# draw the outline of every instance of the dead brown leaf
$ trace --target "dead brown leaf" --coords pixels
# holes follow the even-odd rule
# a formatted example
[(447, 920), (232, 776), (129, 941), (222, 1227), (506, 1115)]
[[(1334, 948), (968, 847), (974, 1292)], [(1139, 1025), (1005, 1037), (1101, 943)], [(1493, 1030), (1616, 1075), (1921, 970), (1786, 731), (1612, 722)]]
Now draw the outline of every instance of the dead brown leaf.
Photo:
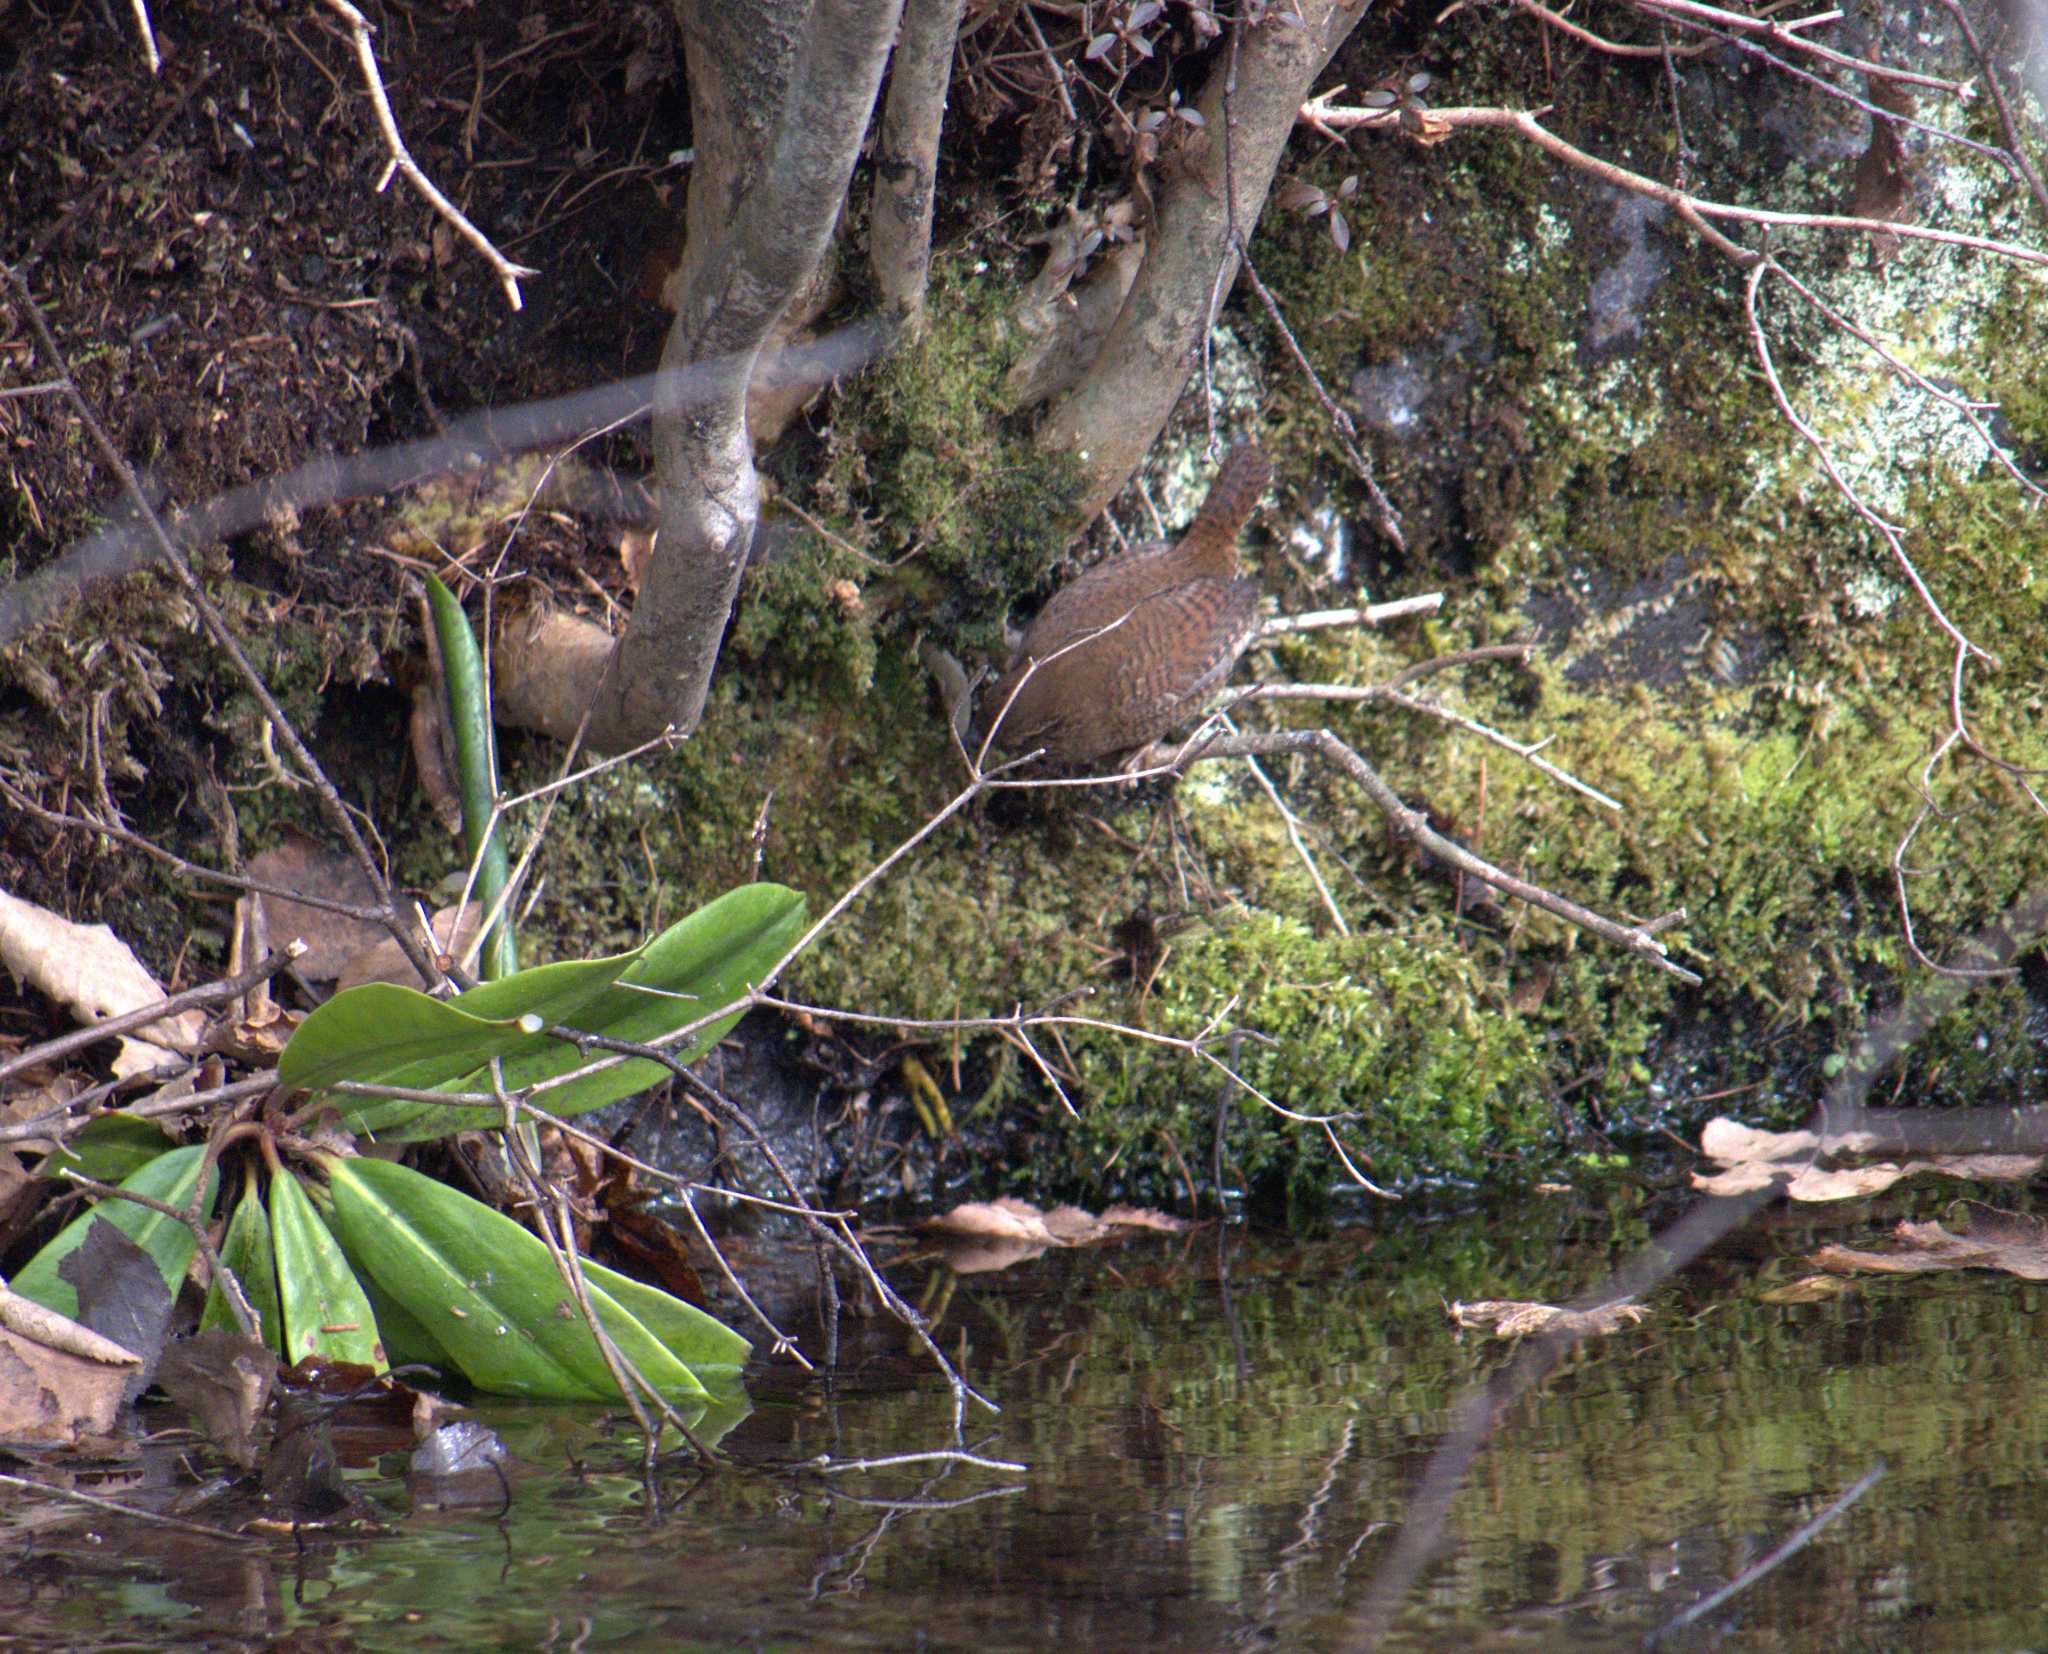
[(1522, 1301), (1478, 1301), (1470, 1303), (1453, 1302), (1446, 1307), (1458, 1326), (1474, 1329), (1491, 1329), (1497, 1338), (1508, 1339), (1548, 1333), (1577, 1338), (1606, 1335), (1647, 1318), (1648, 1310), (1627, 1300), (1578, 1312), (1558, 1306)]
[(999, 1240), (1048, 1247), (1064, 1244), (1047, 1224), (1045, 1215), (1031, 1203), (1008, 1197), (993, 1202), (965, 1202), (920, 1224), (927, 1233), (979, 1240)]
[[(335, 984), (338, 991), (367, 982), (388, 982), (421, 989), (426, 986), (395, 941), (387, 935), (373, 945), (354, 956), (341, 971)], [(446, 907), (434, 913), (431, 924), (437, 950), (444, 958), (467, 953), (474, 942), (482, 919), (479, 904), (472, 902), (464, 905), (459, 928), (455, 924), (455, 908)]]
[[(14, 976), (67, 1007), (84, 1024), (144, 1007), (165, 997), (164, 990), (114, 932), (106, 925), (80, 925), (0, 890), (0, 961)], [(191, 1054), (196, 1048), (206, 1020), (201, 1012), (189, 1011), (151, 1024), (121, 1039), (112, 1070), (119, 1077), (146, 1072), (165, 1064), (168, 1053)]]
[(84, 1437), (112, 1437), (126, 1386), (143, 1365), (139, 1357), (78, 1323), (0, 1287), (0, 1440), (75, 1446)]
[(1048, 1213), (1021, 1199), (1006, 1197), (990, 1203), (964, 1203), (919, 1225), (925, 1232), (948, 1241), (946, 1259), (957, 1273), (983, 1273), (1023, 1263), (1054, 1247), (1076, 1247), (1103, 1242), (1134, 1230), (1176, 1234), (1195, 1225), (1149, 1209), (1116, 1206), (1098, 1216), (1073, 1206), (1061, 1206)]
[(1174, 1234), (1187, 1232), (1197, 1227), (1195, 1223), (1152, 1209), (1115, 1205), (1105, 1210), (1101, 1215), (1102, 1224), (1113, 1227), (1139, 1229)]
[(1969, 1232), (1963, 1235), (1935, 1223), (1900, 1222), (1892, 1232), (1898, 1249), (1880, 1254), (1830, 1244), (1818, 1249), (1811, 1260), (1815, 1267), (1834, 1272), (1910, 1274), (1969, 1268), (1995, 1269), (2028, 1280), (2048, 1280), (2048, 1223), (1971, 1202), (1960, 1203), (1969, 1216)]
[(1775, 1133), (1753, 1129), (1722, 1117), (1709, 1122), (1701, 1133), (1701, 1153), (1729, 1168), (1720, 1172), (1694, 1172), (1693, 1187), (1714, 1196), (1733, 1196), (1775, 1186), (1789, 1199), (1808, 1203), (1861, 1198), (1879, 1193), (1906, 1177), (1924, 1173), (1981, 1181), (2020, 1181), (2032, 1176), (2043, 1163), (2039, 1156), (1982, 1154), (1942, 1156), (1904, 1161), (1878, 1161), (1859, 1166), (1831, 1167), (1814, 1164), (1816, 1157), (1867, 1153), (1877, 1140), (1865, 1133), (1851, 1133), (1824, 1140), (1812, 1132)]
[(157, 1382), (173, 1401), (187, 1408), (206, 1435), (237, 1465), (247, 1471), (257, 1463), (254, 1429), (265, 1413), (278, 1369), (278, 1358), (261, 1343), (216, 1327), (168, 1345), (156, 1373)]
[[(252, 898), (263, 905), (267, 938), (272, 947), (280, 949), (296, 937), (308, 947), (296, 965), (300, 973), (312, 981), (332, 981), (352, 959), (385, 935), (382, 925), (287, 899), (265, 895)], [(359, 905), (373, 904), (377, 898), (360, 866), (301, 831), (289, 830), (280, 844), (249, 859), (248, 870), (250, 877), (315, 898)]]

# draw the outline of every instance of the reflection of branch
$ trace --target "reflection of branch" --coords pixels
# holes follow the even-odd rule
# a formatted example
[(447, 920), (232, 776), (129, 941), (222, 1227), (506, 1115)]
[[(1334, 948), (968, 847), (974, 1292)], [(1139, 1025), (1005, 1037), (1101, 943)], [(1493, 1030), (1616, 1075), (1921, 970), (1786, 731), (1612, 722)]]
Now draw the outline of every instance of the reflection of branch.
[(323, 0), (349, 27), (359, 66), (390, 158), (375, 188), (380, 195), (387, 187), (394, 172), (402, 173), (426, 202), (482, 255), (497, 275), (510, 308), (517, 313), (522, 307), (518, 278), (538, 276), (540, 271), (508, 261), (491, 242), (434, 184), (413, 159), (397, 125), (370, 40), (375, 28), (349, 0)]
[(182, 1533), (227, 1542), (246, 1549), (251, 1541), (248, 1534), (210, 1526), (132, 1506), (110, 1499), (26, 1477), (0, 1473), (0, 1485), (15, 1488)]
[(1860, 1479), (1785, 1540), (1730, 1581), (1656, 1628), (1643, 1642), (1647, 1648), (1697, 1622), (1794, 1556), (1880, 1482), (1888, 1472), (1887, 1462), (1880, 1458)]
[(915, 1464), (964, 1465), (1009, 1473), (1025, 1474), (1031, 1468), (1025, 1463), (991, 1459), (965, 1450), (930, 1450), (889, 1455), (878, 1458), (834, 1459), (830, 1454), (822, 1454), (788, 1468), (821, 1475), (863, 1473)]
[[(1442, 1545), (1452, 1504), (1473, 1462), (1500, 1421), (1514, 1417), (1513, 1403), (1541, 1382), (1580, 1341), (1574, 1334), (1555, 1334), (1531, 1339), (1489, 1383), (1473, 1387), (1457, 1410), (1455, 1426), (1433, 1453), (1402, 1516), (1393, 1546), (1350, 1624), (1346, 1646), (1373, 1647)], [(1808, 1124), (1820, 1141), (1838, 1132), (1867, 1129), (1872, 1119), (1862, 1105), (1879, 1073), (1960, 1003), (1969, 987), (1952, 979), (1919, 986), (1897, 1005), (1877, 1016), (1828, 1089)], [(1623, 1298), (1640, 1299), (1759, 1212), (1774, 1197), (1775, 1186), (1743, 1195), (1702, 1200), (1614, 1272), (1574, 1301), (1574, 1308), (1585, 1308)], [(1972, 938), (1969, 946), (1994, 960), (2009, 960), (2035, 943), (2048, 926), (2048, 889), (2041, 889), (2016, 904), (2003, 920)], [(1887, 1111), (1881, 1118), (1907, 1133), (1911, 1144), (1944, 1139), (1959, 1152), (1969, 1146), (1969, 1138), (1934, 1139), (1946, 1117), (1926, 1111)], [(1990, 1125), (2025, 1117), (2037, 1124), (2042, 1111), (1973, 1110)], [(1982, 1142), (2002, 1146), (2011, 1141), (2010, 1131), (1986, 1129)]]

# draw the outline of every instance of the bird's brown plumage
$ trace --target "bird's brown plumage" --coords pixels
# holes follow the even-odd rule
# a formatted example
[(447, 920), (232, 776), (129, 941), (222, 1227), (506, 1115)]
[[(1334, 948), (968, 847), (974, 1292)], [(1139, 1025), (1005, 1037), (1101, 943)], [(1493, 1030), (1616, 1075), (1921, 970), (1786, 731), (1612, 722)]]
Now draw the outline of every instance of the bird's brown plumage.
[(1238, 576), (1237, 538), (1270, 480), (1270, 462), (1256, 443), (1232, 449), (1194, 520), (1177, 542), (1152, 545), (1096, 565), (1053, 595), (1030, 625), (1003, 675), (982, 700), (984, 722), (995, 725), (996, 745), (1009, 752), (1043, 748), (1050, 761), (1076, 763), (1146, 745), (1198, 711), (1226, 678), (1257, 627), (1258, 585)]

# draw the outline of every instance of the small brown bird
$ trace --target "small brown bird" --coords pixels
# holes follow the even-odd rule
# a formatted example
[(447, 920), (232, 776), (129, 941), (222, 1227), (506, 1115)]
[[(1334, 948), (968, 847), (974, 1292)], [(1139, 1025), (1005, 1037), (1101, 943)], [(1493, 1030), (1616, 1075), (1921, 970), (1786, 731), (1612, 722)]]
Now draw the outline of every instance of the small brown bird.
[(1259, 445), (1247, 442), (1229, 452), (1196, 518), (1177, 542), (1154, 542), (1090, 568), (1053, 595), (1028, 627), (1004, 674), (982, 699), (983, 725), (995, 725), (995, 745), (1013, 753), (1043, 748), (1048, 761), (1075, 764), (1147, 745), (1199, 711), (1227, 677), (1257, 629), (1258, 583), (1238, 577), (1238, 536), (1271, 479), (1270, 463)]

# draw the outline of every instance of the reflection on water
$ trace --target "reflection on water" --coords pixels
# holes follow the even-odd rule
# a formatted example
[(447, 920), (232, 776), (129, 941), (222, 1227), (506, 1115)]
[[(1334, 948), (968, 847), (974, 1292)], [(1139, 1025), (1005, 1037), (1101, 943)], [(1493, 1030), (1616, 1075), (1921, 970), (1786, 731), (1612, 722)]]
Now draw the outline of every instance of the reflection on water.
[[(1506, 1347), (1449, 1327), (1446, 1299), (1569, 1299), (1643, 1239), (1647, 1220), (1565, 1201), (1432, 1225), (1411, 1214), (1310, 1244), (1213, 1230), (951, 1281), (940, 1265), (904, 1266), (898, 1283), (943, 1310), (936, 1333), (1005, 1412), (970, 1420), (970, 1445), (1031, 1466), (1025, 1477), (921, 1466), (827, 1479), (665, 1466), (650, 1488), (631, 1440), (597, 1409), (485, 1407), (515, 1456), (510, 1507), (437, 1511), (412, 1505), (397, 1462), (358, 1483), (385, 1530), (217, 1543), (0, 1492), (0, 1621), (8, 1647), (230, 1647), (283, 1636), (304, 1647), (1336, 1649), (1363, 1645), (1374, 1590), (1462, 1396), (1508, 1359)], [(1979, 1273), (1872, 1283), (1829, 1303), (1762, 1305), (1820, 1239), (1867, 1240), (1906, 1207), (1824, 1215), (1771, 1213), (1651, 1297), (1648, 1320), (1582, 1349), (1504, 1413), (1450, 1505), (1442, 1536), (1382, 1645), (1628, 1647), (1745, 1569), (1883, 1459), (1886, 1479), (1784, 1567), (1743, 1591), (1672, 1645), (2011, 1647), (2044, 1635), (2038, 1537), (2048, 1526), (2048, 1391), (2033, 1341), (2041, 1288)], [(724, 1442), (744, 1466), (944, 1446), (951, 1404), (884, 1323), (857, 1328), (835, 1390), (754, 1384), (759, 1406)], [(184, 1442), (156, 1450), (103, 1492), (158, 1505), (190, 1485)]]

